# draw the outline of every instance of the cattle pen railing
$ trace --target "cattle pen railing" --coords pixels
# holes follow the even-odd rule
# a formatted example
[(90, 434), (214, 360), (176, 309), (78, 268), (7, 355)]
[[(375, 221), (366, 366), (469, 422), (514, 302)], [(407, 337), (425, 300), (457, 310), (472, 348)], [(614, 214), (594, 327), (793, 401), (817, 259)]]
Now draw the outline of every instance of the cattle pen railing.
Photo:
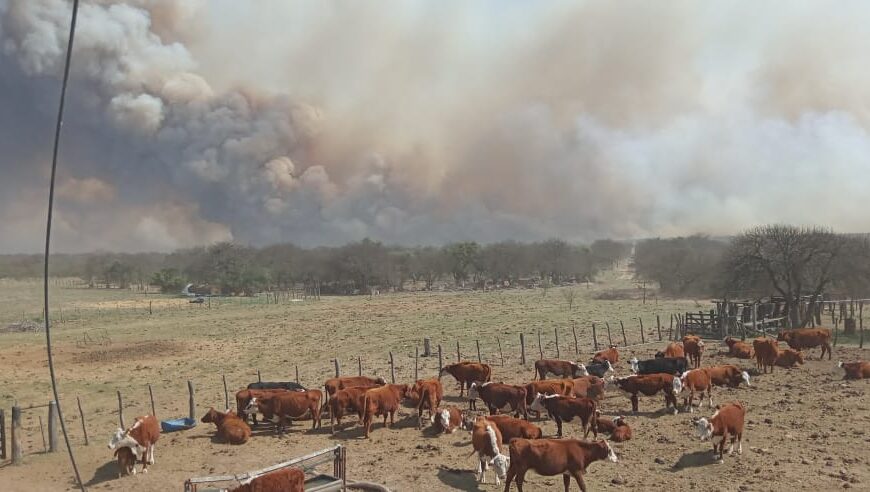
[[(233, 482), (237, 484), (247, 483), (258, 477), (284, 468), (293, 467), (302, 469), (306, 476), (306, 484), (305, 491), (310, 492), (320, 492), (343, 491), (347, 490), (346, 463), (347, 463), (346, 448), (340, 445), (324, 449), (261, 469), (234, 475), (225, 475), (190, 478), (184, 482), (184, 492), (197, 492), (200, 485)], [(332, 476), (317, 472), (316, 468), (330, 462), (333, 464)]]

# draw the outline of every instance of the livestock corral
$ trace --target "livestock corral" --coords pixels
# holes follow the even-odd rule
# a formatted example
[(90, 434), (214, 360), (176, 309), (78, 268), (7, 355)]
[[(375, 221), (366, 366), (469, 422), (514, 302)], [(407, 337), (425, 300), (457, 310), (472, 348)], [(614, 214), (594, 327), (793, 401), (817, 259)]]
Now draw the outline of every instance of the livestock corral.
[[(148, 385), (151, 384), (158, 419), (188, 416), (188, 380), (196, 388), (195, 412), (198, 422), (212, 407), (223, 412), (225, 377), (232, 409), (270, 412), (279, 404), (246, 401), (243, 409), (236, 409), (235, 392), (256, 381), (294, 381), (325, 393), (324, 381), (335, 376), (336, 359), (343, 377), (360, 373), (391, 383), (390, 354), (397, 384), (413, 384), (415, 371), (420, 379), (437, 378), (441, 345), (444, 366), (461, 359), (490, 365), (490, 382), (470, 389), (472, 395), (490, 398), (488, 386), (522, 386), (531, 403), (522, 408), (547, 439), (557, 437), (557, 420), (561, 421), (563, 438), (555, 453), (569, 454), (570, 440), (584, 438), (584, 420), (606, 438), (618, 462), (609, 461), (606, 447), (583, 451), (601, 458), (587, 467), (583, 476), (589, 490), (810, 490), (832, 488), (870, 489), (870, 380), (844, 380), (838, 361), (868, 360), (868, 353), (842, 337), (831, 358), (819, 360), (819, 348), (802, 351), (803, 364), (786, 356), (788, 368), (759, 369), (755, 360), (730, 357), (723, 341), (703, 340), (700, 368), (731, 364), (739, 367), (735, 380), (721, 371), (695, 376), (659, 378), (664, 393), (683, 390), (675, 395), (679, 412), (667, 407), (662, 392), (646, 396), (642, 387), (636, 400), (637, 412), (625, 390), (639, 391), (631, 369), (667, 368), (670, 355), (681, 347), (668, 347), (667, 330), (659, 342), (658, 315), (666, 328), (670, 313), (698, 309), (695, 300), (601, 300), (601, 291), (629, 286), (631, 280), (610, 274), (588, 289), (584, 285), (576, 288), (578, 300), (569, 311), (557, 288), (489, 292), (399, 293), (371, 297), (323, 297), (321, 300), (278, 304), (231, 303), (184, 306), (173, 298), (107, 291), (104, 301), (94, 289), (80, 289), (89, 308), (77, 304), (79, 289), (52, 288), (60, 304), (76, 315), (55, 324), (55, 354), (65, 419), (84, 480), (94, 490), (179, 490), (188, 477), (240, 474), (341, 444), (347, 452), (347, 477), (384, 484), (392, 490), (504, 490), (494, 484), (498, 460), (492, 460), (486, 483), (478, 483), (478, 460), (471, 441), (490, 446), (486, 424), (471, 433), (474, 417), (486, 413), (485, 403), (471, 410), (455, 379), (445, 371), (441, 408), (455, 406), (465, 414), (468, 429), (448, 411), (444, 425), (454, 432), (438, 433), (426, 410), (419, 429), (418, 411), (406, 400), (398, 407), (393, 428), (384, 428), (382, 418), (373, 418), (369, 437), (353, 411), (332, 432), (328, 413), (323, 413), (321, 426), (314, 429), (310, 417), (284, 423), (283, 433), (267, 420), (253, 427), (249, 438), (243, 429), (228, 436), (244, 444), (229, 444), (216, 435), (215, 424), (199, 422), (195, 428), (161, 435), (148, 473), (118, 478), (118, 463), (106, 445), (118, 426), (118, 391), (122, 394), (126, 421), (152, 412)], [(42, 333), (14, 332), (0, 334), (0, 407), (45, 403), (51, 398)], [(24, 456), (21, 465), (0, 464), (0, 490), (68, 490), (74, 487), (66, 454), (43, 452), (36, 409), (22, 415)], [(543, 355), (547, 359), (579, 361), (595, 372), (613, 361), (603, 394), (592, 394), (592, 383), (585, 387), (595, 403), (529, 396), (528, 384), (553, 369), (581, 379), (568, 364), (534, 364)], [(736, 411), (731, 407), (719, 417), (708, 406), (738, 402), (745, 410), (740, 454), (725, 455), (721, 463), (710, 442), (698, 438), (708, 419), (713, 432)], [(24, 283), (0, 285), (20, 302), (1, 304), (5, 318), (21, 319), (31, 290), (38, 306), (38, 286)], [(525, 490), (563, 490), (562, 475), (542, 476), (531, 470), (525, 476)], [(513, 464), (533, 467), (541, 448), (518, 440), (516, 449), (499, 448), (503, 455), (517, 453)], [(605, 351), (612, 342), (616, 350), (602, 355), (595, 364), (591, 324), (610, 322), (612, 339), (601, 327), (596, 336)], [(91, 445), (85, 446), (75, 398), (80, 398)], [(415, 353), (423, 354), (423, 338), (432, 339), (432, 355), (415, 359)], [(380, 392), (402, 398), (407, 388), (387, 387)], [(526, 340), (526, 365), (521, 365), (520, 333)], [(691, 412), (684, 406), (684, 400), (692, 397), (697, 407)], [(521, 428), (518, 435), (536, 437), (532, 428)], [(618, 326), (625, 321), (628, 347)], [(87, 333), (104, 333), (97, 344)], [(644, 335), (637, 333), (643, 319)]]

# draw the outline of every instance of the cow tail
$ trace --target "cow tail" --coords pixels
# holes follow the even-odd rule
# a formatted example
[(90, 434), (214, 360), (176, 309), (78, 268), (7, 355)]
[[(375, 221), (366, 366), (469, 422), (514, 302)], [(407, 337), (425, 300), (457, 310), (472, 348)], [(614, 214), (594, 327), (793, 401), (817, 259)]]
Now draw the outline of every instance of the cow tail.
[(491, 381), (491, 374), (492, 370), (490, 366), (486, 365), (488, 366), (485, 366), (486, 373), (485, 374), (486, 378), (485, 382), (487, 382)]
[(365, 393), (363, 400), (362, 410), (363, 414), (363, 426), (366, 428), (371, 418), (368, 411), (369, 401), (369, 395)]

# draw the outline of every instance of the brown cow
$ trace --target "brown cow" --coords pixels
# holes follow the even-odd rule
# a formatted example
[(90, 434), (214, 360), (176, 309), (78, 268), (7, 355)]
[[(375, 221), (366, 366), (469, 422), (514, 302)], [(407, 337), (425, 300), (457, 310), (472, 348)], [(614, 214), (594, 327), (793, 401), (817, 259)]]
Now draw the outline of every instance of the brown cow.
[(832, 348), (831, 346), (832, 332), (829, 328), (805, 328), (801, 329), (787, 330), (779, 333), (776, 341), (785, 341), (790, 348), (799, 351), (821, 346), (821, 351), (820, 360), (824, 357), (826, 350), (830, 361), (832, 356)]
[(746, 411), (744, 406), (739, 401), (719, 406), (709, 421), (705, 418), (700, 418), (696, 423), (697, 431), (699, 436), (702, 441), (710, 439), (711, 441), (714, 436), (722, 436), (722, 441), (718, 444), (713, 442), (713, 449), (714, 455), (718, 451), (720, 462), (723, 458), (725, 441), (731, 436), (731, 441), (728, 453), (732, 453), (735, 440), (738, 444), (737, 454), (742, 454), (742, 437), (744, 426), (744, 420)]
[(206, 423), (215, 423), (217, 430), (217, 434), (226, 442), (230, 444), (243, 444), (248, 441), (251, 435), (251, 430), (247, 423), (229, 409), (225, 414), (210, 408), (208, 412), (202, 417), (201, 422)]
[(370, 387), (382, 385), (387, 382), (381, 377), (374, 378), (365, 376), (348, 376), (346, 377), (338, 377), (329, 379), (324, 382), (324, 388), (326, 392), (327, 401), (334, 395), (336, 391), (353, 387), (357, 387), (366, 386)]
[[(114, 450), (123, 447), (127, 447), (134, 454), (136, 459), (141, 459), (143, 473), (147, 472), (147, 466), (154, 463), (154, 451), (155, 445), (160, 436), (160, 426), (156, 417), (149, 415), (135, 417), (133, 426), (125, 430), (118, 428), (108, 444), (109, 449)], [(132, 469), (133, 474), (136, 474), (135, 465)]]
[(582, 375), (589, 375), (584, 366), (572, 361), (553, 359), (539, 359), (534, 365), (536, 378), (545, 381), (547, 374), (551, 373), (557, 376), (565, 378), (575, 378)]
[(443, 396), (443, 388), (440, 381), (435, 378), (424, 380), (417, 380), (410, 390), (408, 396), (416, 406), (418, 413), (418, 421), (417, 428), (421, 429), (423, 420), (423, 408), (428, 409), (430, 419), (433, 415), (434, 410), (439, 407)]
[(684, 373), (680, 378), (682, 390), (689, 389), (689, 394), (688, 398), (684, 398), (684, 408), (688, 407), (690, 413), (694, 413), (694, 408), (693, 404), (694, 400), (695, 392), (699, 392), (699, 408), (703, 404), (704, 394), (708, 397), (710, 409), (713, 407), (712, 394), (712, 383), (709, 373), (703, 369), (694, 369)]
[(655, 357), (681, 358), (685, 357), (685, 353), (682, 344), (679, 342), (670, 342), (664, 350), (656, 353)]
[(713, 385), (718, 386), (727, 386), (736, 388), (743, 382), (750, 387), (750, 377), (748, 372), (741, 370), (738, 366), (728, 364), (725, 365), (700, 368), (707, 372)]
[(614, 419), (615, 428), (611, 435), (611, 439), (615, 442), (623, 442), (632, 439), (632, 430), (631, 428), (622, 416), (619, 416)]
[(257, 477), (231, 490), (231, 492), (304, 492), (304, 486), (305, 476), (303, 471), (298, 468), (282, 468)]
[(870, 378), (870, 362), (863, 361), (851, 362), (846, 362), (838, 361), (838, 367), (844, 369), (844, 379), (861, 379)]
[(588, 441), (569, 439), (539, 439), (535, 440), (515, 439), (509, 444), (510, 460), (510, 467), (507, 473), (505, 492), (509, 492), (511, 483), (516, 477), (517, 491), (522, 492), (525, 476), (528, 470), (532, 470), (540, 475), (547, 476), (562, 475), (566, 492), (570, 484), (570, 478), (573, 477), (583, 492), (587, 490), (582, 475), (590, 464), (599, 460), (607, 459), (615, 463), (619, 460), (606, 440)]
[(236, 399), (238, 416), (247, 422), (249, 416), (252, 420), (255, 426), (258, 424), (257, 419), (257, 413), (255, 408), (250, 414), (246, 411), (252, 398), (256, 397), (262, 399), (276, 394), (289, 392), (289, 390), (283, 389), (246, 389), (236, 392)]
[(321, 426), (321, 411), (322, 391), (314, 389), (305, 391), (290, 391), (283, 393), (277, 393), (260, 398), (253, 397), (245, 410), (247, 414), (256, 410), (263, 414), (265, 420), (269, 420), (276, 424), (276, 433), (282, 434), (286, 423), (292, 425), (292, 419), (301, 419), (310, 412), (312, 419), (312, 430)]
[(767, 374), (769, 368), (772, 373), (779, 349), (777, 342), (769, 338), (764, 337), (760, 337), (753, 340), (753, 347), (755, 354), (757, 368)]
[(775, 365), (780, 367), (791, 368), (799, 364), (803, 364), (804, 362), (801, 352), (788, 348), (790, 349), (784, 349), (779, 351), (775, 360)]
[(617, 364), (619, 359), (619, 353), (616, 345), (611, 345), (609, 348), (595, 353), (593, 356), (591, 361), (594, 363), (602, 363), (605, 361), (609, 361), (613, 365)]
[(472, 383), (468, 395), (470, 400), (479, 397), (484, 403), (489, 411), (490, 415), (497, 415), (501, 410), (513, 411), (517, 417), (521, 414), (528, 419), (526, 404), (526, 390), (523, 386), (510, 385), (502, 383), (484, 382), (486, 383)]
[(389, 417), (391, 427), (395, 422), (395, 414), (398, 410), (403, 399), (407, 398), (410, 391), (410, 386), (403, 384), (387, 384), (382, 386), (370, 389), (364, 394), (363, 409), (363, 425), (365, 428), (365, 438), (369, 438), (373, 422), (374, 416), (384, 416), (384, 427), (387, 428), (387, 418)]
[(430, 417), (430, 421), (438, 432), (442, 432), (448, 434), (452, 434), (457, 428), (465, 428), (466, 421), (465, 423), (463, 412), (458, 406), (450, 406), (449, 407), (437, 409), (434, 415)]
[(500, 480), (506, 477), (508, 465), (508, 457), (502, 453), (503, 449), (503, 443), (502, 436), (496, 424), (482, 416), (477, 418), (473, 425), (472, 436), (473, 453), (477, 453), (479, 462), (478, 467), (478, 483), (485, 483), (485, 473), (490, 463), (494, 465), (496, 477), (496, 485), (500, 485)]
[(597, 436), (597, 401), (589, 398), (576, 398), (571, 396), (551, 395), (543, 395), (538, 392), (530, 408), (539, 412), (545, 409), (557, 425), (557, 437), (563, 436), (562, 427), (562, 422), (569, 422), (576, 417), (580, 418), (585, 438), (591, 430), (596, 438)]
[(465, 387), (470, 387), (473, 382), (485, 382), (490, 381), (492, 372), (491, 367), (487, 364), (464, 361), (444, 366), (439, 374), (439, 378), (445, 373), (449, 374), (455, 378), (460, 386), (460, 396), (463, 396)]
[(329, 411), (331, 429), (331, 433), (334, 434), (336, 425), (341, 426), (341, 419), (346, 415), (357, 414), (360, 421), (362, 421), (363, 415), (363, 401), (365, 393), (370, 389), (378, 387), (379, 386), (358, 386), (337, 390), (327, 404)]
[(605, 433), (609, 434), (612, 433), (616, 426), (613, 419), (601, 416), (600, 410), (596, 410), (596, 427), (599, 433)]
[(583, 377), (572, 379), (573, 385), (571, 395), (578, 397), (586, 397), (600, 400), (603, 398), (606, 384), (605, 380), (596, 376), (585, 376)]
[(749, 344), (731, 337), (724, 338), (724, 344), (729, 347), (728, 355), (734, 357), (742, 359), (753, 359), (752, 347)]
[(685, 335), (682, 340), (684, 352), (689, 361), (695, 368), (700, 367), (700, 362), (702, 354), (704, 350), (704, 343), (701, 338), (695, 335)]
[(657, 374), (634, 375), (614, 379), (615, 386), (630, 395), (633, 413), (638, 411), (638, 392), (648, 396), (652, 396), (661, 391), (665, 396), (665, 403), (667, 408), (673, 405), (674, 409), (674, 415), (678, 413), (676, 396), (682, 389), (680, 378), (667, 373), (655, 373)]
[(525, 420), (505, 415), (491, 415), (486, 418), (496, 424), (502, 436), (503, 442), (510, 443), (512, 439), (516, 438), (533, 439), (537, 439), (542, 437), (542, 430), (537, 426)]
[[(534, 381), (526, 385), (526, 406), (529, 407), (534, 400), (536, 394), (540, 393), (544, 395), (568, 395), (572, 394), (573, 388), (573, 380), (561, 379), (554, 380)], [(530, 409), (535, 414), (536, 418), (540, 418), (540, 412)]]

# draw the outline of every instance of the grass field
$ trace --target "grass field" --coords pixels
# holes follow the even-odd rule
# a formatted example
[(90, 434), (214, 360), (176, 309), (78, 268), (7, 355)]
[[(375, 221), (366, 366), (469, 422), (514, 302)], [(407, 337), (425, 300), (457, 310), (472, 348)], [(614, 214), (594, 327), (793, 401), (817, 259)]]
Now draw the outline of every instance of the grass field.
[[(545, 357), (556, 357), (554, 329), (559, 331), (560, 357), (587, 359), (592, 351), (591, 323), (597, 323), (600, 344), (608, 343), (604, 322), (610, 322), (612, 340), (624, 345), (619, 320), (624, 321), (629, 345), (641, 343), (638, 318), (643, 318), (646, 341), (657, 340), (656, 314), (660, 315), (666, 332), (671, 313), (709, 309), (709, 303), (686, 300), (658, 300), (650, 296), (644, 305), (627, 271), (608, 272), (589, 288), (577, 285), (573, 309), (569, 310), (561, 288), (480, 292), (399, 293), (370, 297), (325, 297), (321, 300), (272, 304), (250, 299), (213, 300), (210, 307), (167, 296), (101, 289), (52, 286), (55, 353), (63, 406), (84, 479), (100, 489), (166, 490), (180, 488), (184, 479), (191, 476), (243, 472), (338, 443), (348, 444), (350, 477), (384, 482), (398, 490), (477, 489), (469, 470), (475, 468), (465, 434), (434, 441), (436, 450), (417, 451), (424, 440), (407, 420), (400, 430), (375, 430), (372, 441), (362, 441), (353, 429), (334, 438), (327, 431), (302, 432), (305, 422), (280, 439), (265, 431), (241, 448), (208, 441), (213, 429), (202, 424), (192, 431), (164, 436), (158, 446), (156, 465), (148, 476), (117, 479), (111, 455), (104, 445), (118, 421), (116, 391), (123, 393), (125, 419), (150, 412), (147, 383), (154, 388), (157, 415), (162, 418), (187, 415), (187, 380), (196, 386), (198, 418), (209, 406), (224, 407), (222, 375), (226, 377), (231, 393), (255, 379), (258, 368), (265, 380), (292, 380), (297, 366), (302, 385), (317, 387), (334, 372), (332, 359), (338, 357), (345, 375), (357, 374), (357, 357), (362, 357), (362, 373), (389, 377), (389, 352), (394, 354), (398, 382), (410, 382), (414, 375), (414, 351), (426, 336), (443, 347), (445, 363), (455, 361), (457, 340), (464, 359), (477, 359), (475, 341), (479, 340), (482, 360), (494, 365), (496, 378), (520, 383), (532, 379), (532, 361), (538, 358), (537, 334), (540, 329)], [(48, 402), (50, 394), (43, 333), (0, 333), (0, 407), (8, 411), (15, 399), (23, 406)], [(70, 474), (64, 453), (43, 454), (38, 419), (45, 409), (24, 412), (25, 458), (23, 466), (0, 466), (0, 482), (11, 485), (3, 490), (62, 490), (68, 488)], [(41, 316), (41, 285), (36, 282), (0, 280), (0, 325)], [(662, 417), (679, 434), (667, 438), (698, 450), (708, 448), (692, 440), (683, 415)], [(616, 474), (633, 475), (622, 464), (609, 467), (599, 463), (590, 470), (589, 484), (607, 485)], [(857, 412), (843, 417), (855, 418), (866, 427), (870, 419), (865, 382), (857, 382)], [(82, 399), (92, 443), (86, 448), (75, 404), (76, 396)], [(438, 358), (420, 358), (419, 377), (436, 376)], [(827, 383), (834, 385), (828, 361), (808, 363), (807, 374), (827, 374)], [(657, 343), (626, 349), (627, 354), (650, 355), (663, 344)], [(607, 399), (605, 410), (626, 412), (627, 398)], [(525, 334), (528, 365), (520, 366), (519, 333)], [(595, 300), (604, 292), (630, 293), (624, 300)], [(864, 435), (855, 434), (854, 444), (864, 446), (864, 467), (870, 460)], [(558, 488), (562, 484), (538, 477), (532, 486)], [(707, 490), (707, 484), (685, 482), (674, 488)], [(854, 349), (837, 349), (837, 356), (864, 357)], [(572, 323), (576, 328), (580, 354), (575, 356)], [(644, 400), (645, 407), (660, 406), (659, 397)], [(455, 387), (445, 379), (446, 394), (456, 396)], [(620, 447), (628, 457), (633, 454), (631, 441)], [(505, 360), (502, 368), (498, 345), (500, 341)], [(688, 475), (671, 473), (672, 477), (689, 480)], [(56, 317), (62, 308), (66, 316), (62, 322)], [(649, 440), (636, 432), (636, 442)], [(403, 462), (390, 460), (402, 452)], [(870, 480), (866, 469), (860, 480)], [(656, 430), (654, 419), (645, 424)]]

